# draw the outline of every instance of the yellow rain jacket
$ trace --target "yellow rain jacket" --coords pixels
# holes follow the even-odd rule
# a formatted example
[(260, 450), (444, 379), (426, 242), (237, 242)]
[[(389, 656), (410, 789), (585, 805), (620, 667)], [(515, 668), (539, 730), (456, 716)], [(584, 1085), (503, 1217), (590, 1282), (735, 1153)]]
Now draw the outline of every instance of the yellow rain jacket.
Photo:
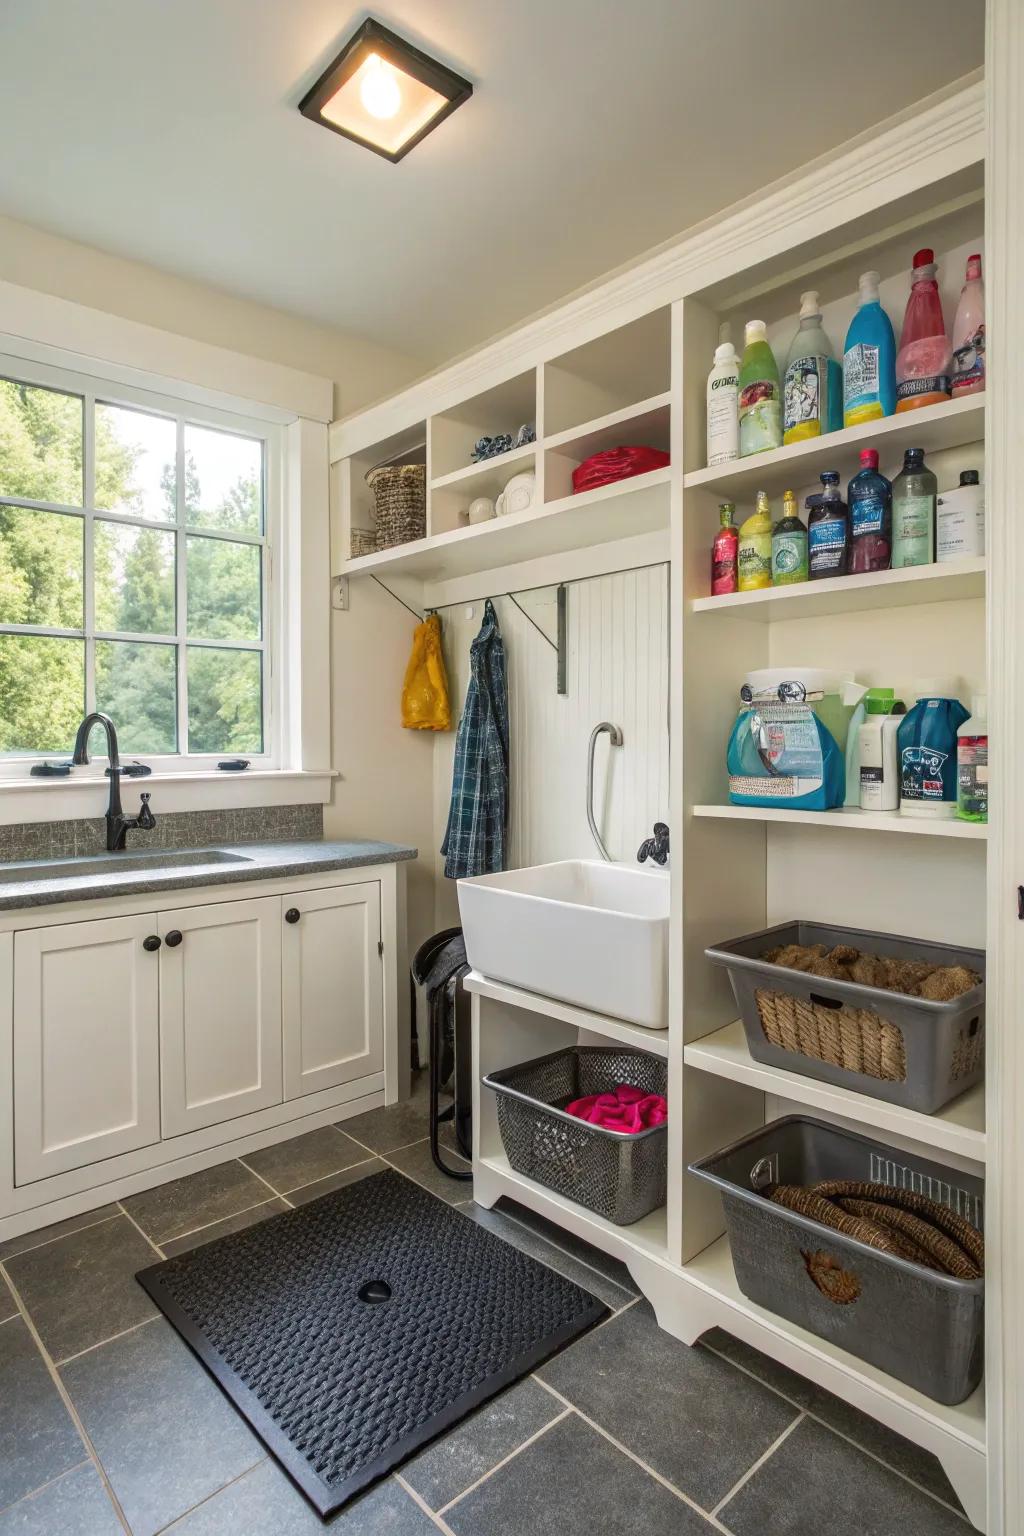
[(402, 694), (402, 724), (405, 729), (446, 731), (451, 729), (451, 715), (446, 674), (441, 645), (441, 622), (438, 614), (432, 614), (415, 629), (412, 651), (406, 672)]

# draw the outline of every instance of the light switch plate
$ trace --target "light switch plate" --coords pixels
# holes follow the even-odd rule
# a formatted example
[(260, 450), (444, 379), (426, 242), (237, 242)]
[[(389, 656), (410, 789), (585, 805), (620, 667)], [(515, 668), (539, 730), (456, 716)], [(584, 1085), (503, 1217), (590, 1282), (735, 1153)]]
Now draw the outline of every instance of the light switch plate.
[(337, 611), (348, 611), (350, 606), (349, 591), (349, 579), (345, 576), (337, 576), (332, 579), (331, 604), (332, 608)]

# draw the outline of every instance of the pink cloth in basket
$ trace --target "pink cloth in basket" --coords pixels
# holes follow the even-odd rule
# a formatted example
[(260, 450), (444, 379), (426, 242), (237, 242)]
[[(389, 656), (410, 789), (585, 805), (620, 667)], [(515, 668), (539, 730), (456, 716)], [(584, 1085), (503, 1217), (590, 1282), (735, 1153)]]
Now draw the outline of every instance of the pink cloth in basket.
[(661, 1094), (645, 1094), (637, 1088), (627, 1085), (619, 1085), (611, 1092), (587, 1096), (566, 1105), (566, 1113), (606, 1129), (635, 1134), (663, 1123), (667, 1120), (667, 1101)]

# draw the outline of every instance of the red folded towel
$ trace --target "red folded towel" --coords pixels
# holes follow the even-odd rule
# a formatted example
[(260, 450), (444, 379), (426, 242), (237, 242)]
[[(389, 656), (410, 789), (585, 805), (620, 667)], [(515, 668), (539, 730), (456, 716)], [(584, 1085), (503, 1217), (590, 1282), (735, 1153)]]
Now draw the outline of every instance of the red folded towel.
[(604, 1128), (634, 1134), (661, 1124), (667, 1120), (667, 1101), (661, 1094), (645, 1094), (637, 1088), (627, 1085), (619, 1085), (611, 1092), (587, 1096), (566, 1105), (566, 1112), (576, 1117)]

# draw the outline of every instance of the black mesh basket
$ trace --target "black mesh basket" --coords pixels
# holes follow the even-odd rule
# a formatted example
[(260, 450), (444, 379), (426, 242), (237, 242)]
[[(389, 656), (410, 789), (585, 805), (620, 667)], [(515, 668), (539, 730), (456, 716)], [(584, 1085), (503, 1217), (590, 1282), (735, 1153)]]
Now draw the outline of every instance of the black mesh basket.
[(665, 1096), (667, 1089), (667, 1064), (663, 1059), (635, 1049), (575, 1046), (485, 1076), (483, 1081), (496, 1095), (499, 1129), (505, 1152), (513, 1169), (618, 1225), (630, 1225), (665, 1203), (667, 1175), (667, 1124), (630, 1134), (594, 1126), (564, 1112), (564, 1106), (577, 1098), (610, 1091), (622, 1084)]

